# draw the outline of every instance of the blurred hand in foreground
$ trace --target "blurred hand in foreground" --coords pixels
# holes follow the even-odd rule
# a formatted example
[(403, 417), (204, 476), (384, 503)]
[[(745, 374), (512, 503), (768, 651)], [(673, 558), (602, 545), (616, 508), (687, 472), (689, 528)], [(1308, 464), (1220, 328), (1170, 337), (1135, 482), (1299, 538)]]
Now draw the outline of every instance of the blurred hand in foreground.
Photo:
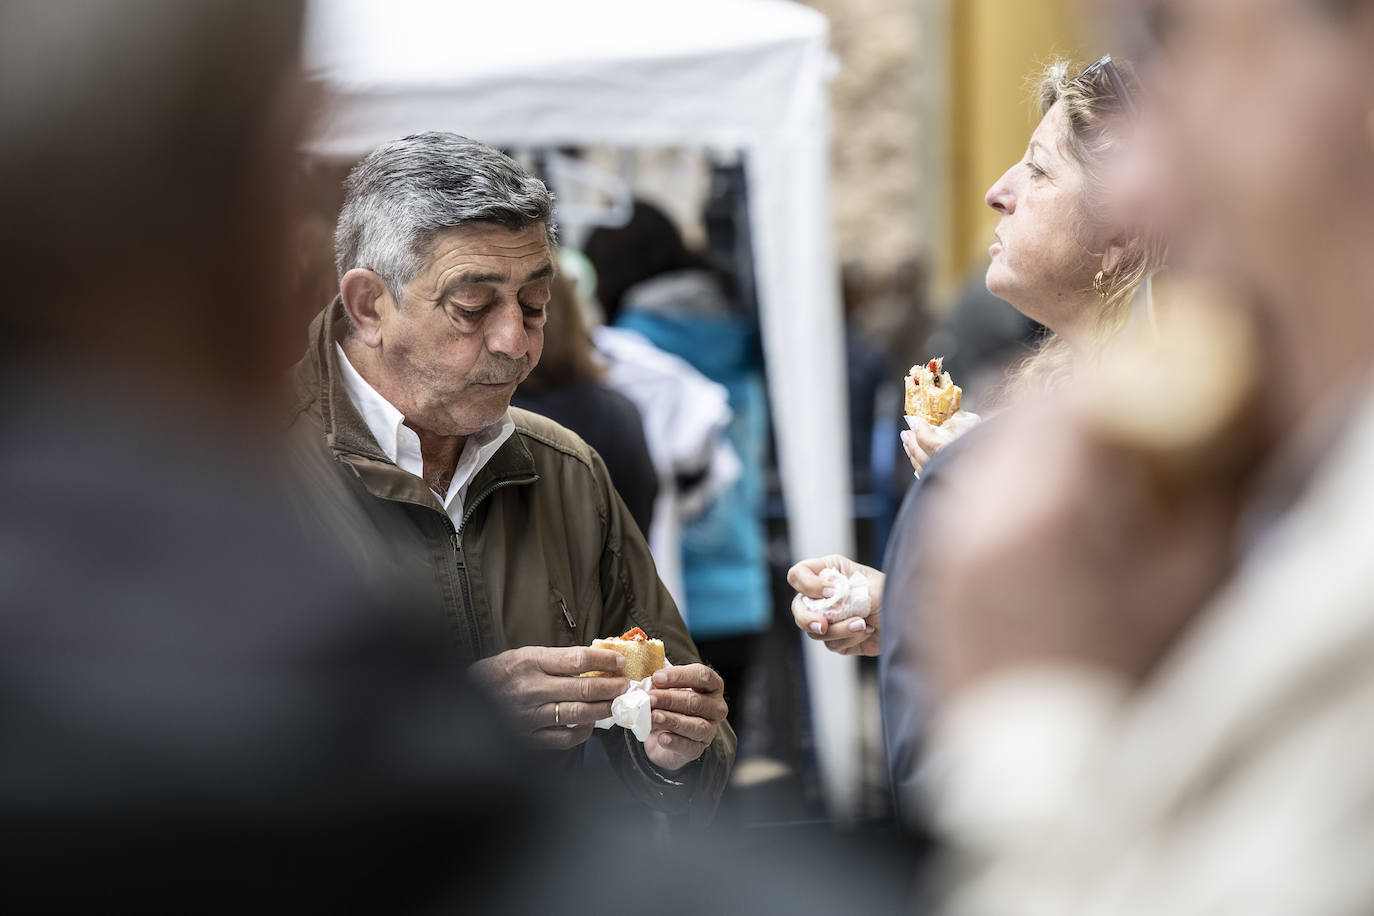
[(1012, 413), (962, 458), (957, 470), (959, 485), (943, 490), (931, 514), (929, 600), (911, 611), (923, 627), (920, 640), (939, 693), (945, 697), (981, 678), (1018, 665), (1053, 662), (1087, 665), (1109, 670), (1131, 681), (1143, 678), (1229, 570), (1235, 488), (1199, 486), (1184, 490), (1164, 485), (1145, 457), (1105, 443), (1096, 434), (1087, 414), (1063, 396)]

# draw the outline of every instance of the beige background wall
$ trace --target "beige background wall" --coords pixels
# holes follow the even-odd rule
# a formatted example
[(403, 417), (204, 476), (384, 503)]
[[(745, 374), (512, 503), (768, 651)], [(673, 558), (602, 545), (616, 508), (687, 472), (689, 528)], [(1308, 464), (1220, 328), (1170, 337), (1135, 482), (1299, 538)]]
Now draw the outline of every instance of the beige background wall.
[(840, 64), (832, 89), (835, 235), (840, 263), (860, 263), (879, 286), (911, 259), (925, 263), (930, 305), (937, 310), (960, 280), (984, 258), (994, 219), (982, 200), (987, 187), (1022, 153), (1034, 123), (1030, 76), (1057, 54), (1085, 61), (1098, 55), (1087, 51), (1079, 0), (804, 0), (830, 19), (832, 49)]
[(1085, 63), (1099, 55), (1085, 52), (1084, 18), (1076, 0), (949, 0), (949, 84), (947, 122), (948, 186), (946, 232), (938, 274), (941, 284), (953, 284), (984, 260), (997, 215), (984, 205), (985, 190), (1012, 164), (1022, 156), (1031, 132), (1039, 118), (1032, 100), (1036, 73), (1053, 58), (1063, 56)]

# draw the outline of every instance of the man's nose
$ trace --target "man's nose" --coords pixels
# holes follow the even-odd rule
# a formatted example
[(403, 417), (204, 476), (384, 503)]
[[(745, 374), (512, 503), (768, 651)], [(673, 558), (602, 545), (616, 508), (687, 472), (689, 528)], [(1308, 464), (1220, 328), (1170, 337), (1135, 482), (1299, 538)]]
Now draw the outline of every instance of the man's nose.
[(529, 339), (525, 325), (523, 311), (517, 302), (502, 308), (498, 314), (492, 316), (493, 324), (488, 328), (485, 341), (487, 349), (492, 353), (515, 359), (523, 358), (528, 353)]

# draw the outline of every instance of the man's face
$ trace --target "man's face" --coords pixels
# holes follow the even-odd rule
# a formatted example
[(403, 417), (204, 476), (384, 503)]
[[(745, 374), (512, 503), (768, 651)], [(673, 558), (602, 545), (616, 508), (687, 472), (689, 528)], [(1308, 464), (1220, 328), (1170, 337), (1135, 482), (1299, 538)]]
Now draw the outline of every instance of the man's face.
[(542, 351), (545, 315), (554, 263), (543, 222), (515, 232), (497, 225), (472, 225), (440, 233), (434, 240), (428, 265), (405, 287), (398, 308), (387, 310), (382, 320), (382, 342), (377, 354), (383, 371), (377, 388), (405, 415), (407, 424), (436, 435), (466, 437), (496, 422), (505, 414), (515, 389), (537, 363)]

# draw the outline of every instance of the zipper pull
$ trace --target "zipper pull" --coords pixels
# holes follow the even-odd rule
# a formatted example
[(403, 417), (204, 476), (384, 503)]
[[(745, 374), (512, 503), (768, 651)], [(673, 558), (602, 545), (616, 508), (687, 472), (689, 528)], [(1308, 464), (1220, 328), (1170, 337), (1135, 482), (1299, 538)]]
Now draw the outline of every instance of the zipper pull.
[(576, 627), (576, 623), (567, 606), (563, 598), (559, 596), (558, 602), (569, 628), (575, 631)]

